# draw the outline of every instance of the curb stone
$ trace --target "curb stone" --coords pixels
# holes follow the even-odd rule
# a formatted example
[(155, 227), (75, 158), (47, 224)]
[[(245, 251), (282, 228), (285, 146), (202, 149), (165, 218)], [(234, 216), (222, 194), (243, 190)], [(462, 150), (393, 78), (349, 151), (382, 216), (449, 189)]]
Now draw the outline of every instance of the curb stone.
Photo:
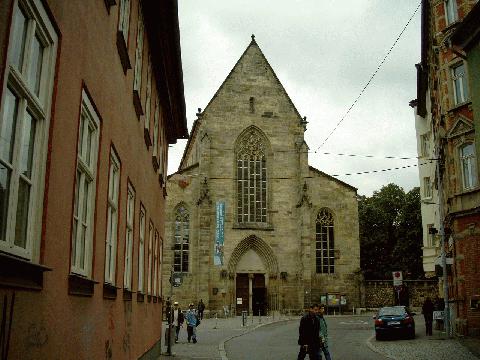
[(376, 335), (372, 335), (371, 337), (366, 340), (366, 344), (369, 349), (373, 351), (386, 357), (386, 358), (396, 360), (396, 358), (382, 352), (376, 347), (371, 343), (371, 342), (375, 336)]

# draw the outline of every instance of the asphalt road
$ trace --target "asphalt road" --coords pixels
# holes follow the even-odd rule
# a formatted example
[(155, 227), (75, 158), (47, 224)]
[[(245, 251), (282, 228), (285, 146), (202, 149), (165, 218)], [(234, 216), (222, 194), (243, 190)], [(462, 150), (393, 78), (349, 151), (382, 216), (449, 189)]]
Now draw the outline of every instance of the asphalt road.
[[(233, 339), (224, 344), (229, 360), (267, 360), (271, 359), (280, 360), (292, 360), (297, 358), (299, 346), (297, 345), (299, 321), (290, 321), (263, 326), (254, 331), (239, 337)], [(329, 316), (327, 320), (329, 332), (329, 347), (332, 359), (353, 360), (384, 360), (388, 358), (373, 351), (367, 346), (366, 341), (374, 334), (372, 320), (370, 316), (361, 317), (355, 316), (341, 316), (337, 317)]]

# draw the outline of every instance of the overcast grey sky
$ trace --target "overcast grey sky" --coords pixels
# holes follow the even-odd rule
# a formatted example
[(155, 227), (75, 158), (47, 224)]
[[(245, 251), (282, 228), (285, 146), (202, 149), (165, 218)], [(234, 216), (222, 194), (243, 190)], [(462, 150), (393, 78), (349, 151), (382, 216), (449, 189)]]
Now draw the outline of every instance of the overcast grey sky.
[[(311, 151), (315, 151), (346, 112), (390, 48), (419, 4), (420, 0), (349, 0), (345, 1), (321, 0), (179, 0), (179, 13), (187, 118), (190, 131), (198, 108), (205, 107), (250, 42), (252, 33), (301, 115), (309, 121), (305, 137)], [(309, 154), (309, 164), (329, 174), (344, 174), (416, 164), (416, 160), (401, 160), (323, 155), (323, 152), (366, 155), (416, 157), (416, 143), (413, 111), (407, 103), (416, 97), (416, 73), (414, 64), (420, 61), (420, 9), (414, 18), (373, 81), (352, 110), (327, 142), (315, 153)], [(358, 188), (359, 194), (369, 195), (390, 182), (400, 185), (407, 191), (418, 184), (418, 168), (413, 168), (361, 175), (341, 176), (337, 178)], [(169, 150), (169, 174), (177, 170), (186, 141), (181, 140)]]

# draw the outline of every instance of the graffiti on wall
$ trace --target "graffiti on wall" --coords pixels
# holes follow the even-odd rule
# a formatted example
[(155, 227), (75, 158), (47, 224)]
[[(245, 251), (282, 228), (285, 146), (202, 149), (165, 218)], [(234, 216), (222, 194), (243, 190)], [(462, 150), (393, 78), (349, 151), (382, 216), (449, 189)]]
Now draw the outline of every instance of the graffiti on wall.
[(45, 327), (42, 323), (31, 323), (28, 328), (27, 332), (26, 341), (28, 347), (34, 347), (38, 348), (44, 346), (48, 341), (48, 336), (47, 331)]
[(113, 358), (113, 341), (114, 340), (110, 339), (105, 342), (105, 359), (108, 360), (112, 360)]

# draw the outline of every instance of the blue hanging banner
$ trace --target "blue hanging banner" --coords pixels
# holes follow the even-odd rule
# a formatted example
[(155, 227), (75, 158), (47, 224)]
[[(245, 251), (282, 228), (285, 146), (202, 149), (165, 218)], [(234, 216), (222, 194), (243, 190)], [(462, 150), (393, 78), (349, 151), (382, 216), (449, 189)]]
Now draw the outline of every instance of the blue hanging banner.
[(225, 212), (225, 201), (217, 201), (216, 204), (216, 230), (215, 234), (214, 257), (214, 265), (220, 266), (224, 264), (224, 234)]

